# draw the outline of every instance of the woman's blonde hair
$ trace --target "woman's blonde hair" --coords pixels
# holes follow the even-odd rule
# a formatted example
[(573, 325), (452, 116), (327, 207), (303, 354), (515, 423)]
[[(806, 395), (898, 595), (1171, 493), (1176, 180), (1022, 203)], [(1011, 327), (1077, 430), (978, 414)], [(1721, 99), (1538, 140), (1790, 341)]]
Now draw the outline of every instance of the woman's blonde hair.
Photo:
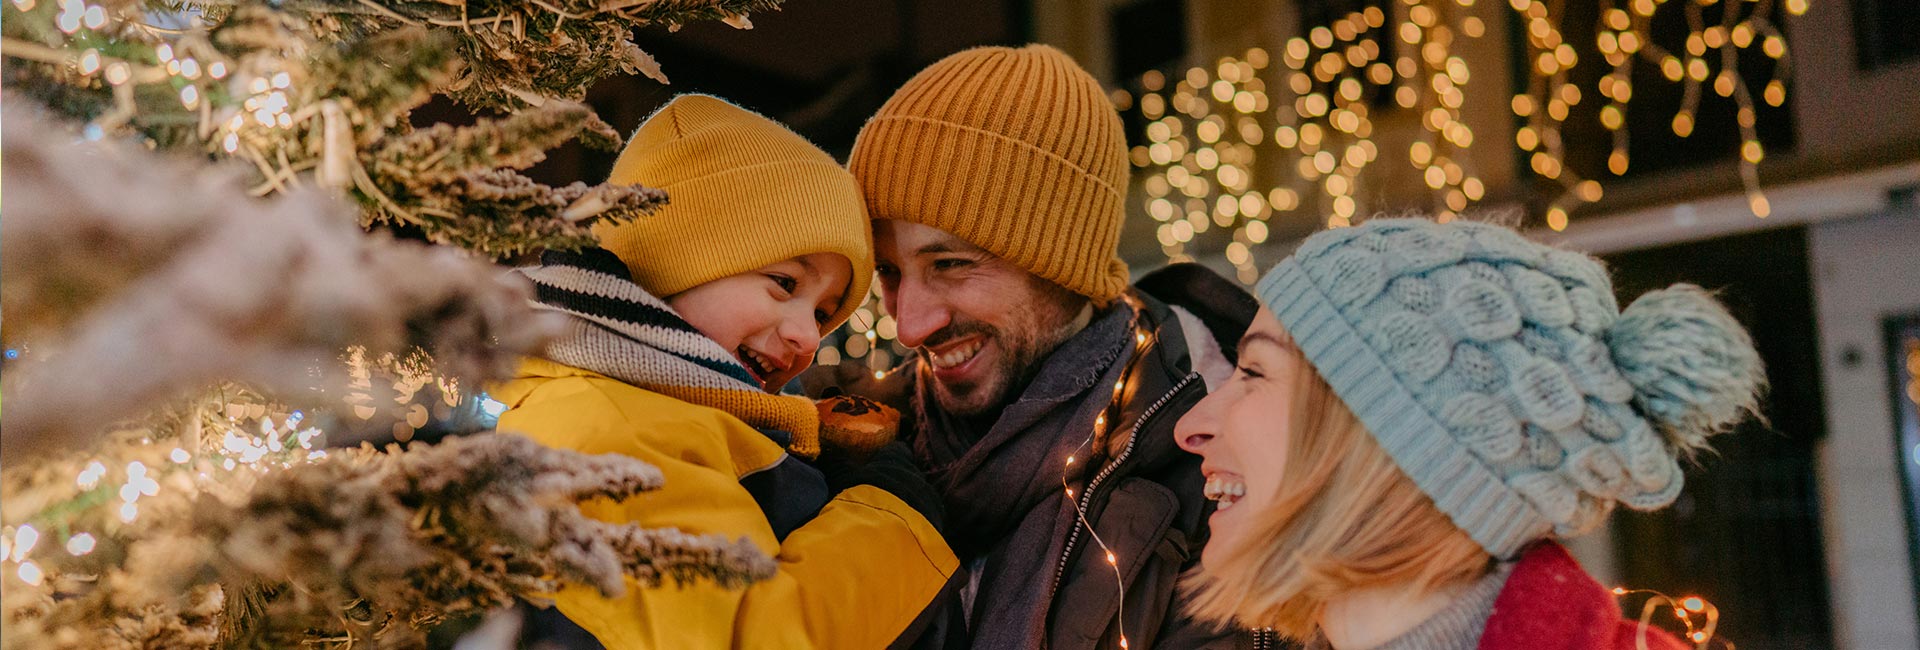
[[(1189, 613), (1224, 624), (1271, 628), (1288, 637), (1305, 640), (1314, 634), (1314, 617), (1331, 597), (1357, 588), (1411, 581), (1418, 589), (1431, 590), (1476, 579), (1491, 569), (1491, 558), (1475, 541), (1453, 524), (1395, 464), (1332, 389), (1301, 356), (1293, 412), (1280, 487), (1271, 507), (1255, 513), (1247, 534), (1230, 547), (1214, 549), (1215, 557), (1186, 579)], [(1288, 341), (1283, 353), (1301, 355)]]

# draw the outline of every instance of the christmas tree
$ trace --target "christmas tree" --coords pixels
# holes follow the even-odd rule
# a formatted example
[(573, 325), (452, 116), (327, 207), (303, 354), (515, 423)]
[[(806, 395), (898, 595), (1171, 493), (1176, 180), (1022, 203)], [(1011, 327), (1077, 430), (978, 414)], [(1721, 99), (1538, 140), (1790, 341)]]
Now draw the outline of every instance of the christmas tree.
[[(628, 575), (650, 584), (698, 579), (739, 586), (772, 573), (772, 561), (745, 542), (587, 520), (572, 504), (584, 498), (623, 498), (660, 487), (658, 471), (635, 460), (547, 450), (514, 435), (449, 437), (439, 444), (342, 447), (342, 440), (407, 440), (416, 431), (484, 430), (495, 407), (475, 391), (539, 347), (554, 325), (529, 308), (530, 293), (489, 261), (542, 249), (591, 246), (594, 223), (637, 218), (670, 197), (639, 186), (540, 184), (519, 173), (568, 140), (618, 148), (621, 137), (578, 101), (598, 78), (639, 73), (666, 82), (658, 64), (629, 40), (635, 28), (717, 19), (745, 28), (747, 13), (773, 9), (772, 0), (551, 0), (546, 2), (409, 0), (8, 1), (0, 15), (6, 204), (0, 239), (6, 409), (0, 435), (0, 585), (4, 648), (413, 647), (440, 621), (498, 610), (573, 581), (617, 593)], [(414, 127), (409, 113), (438, 94), (484, 116), (472, 124)]]

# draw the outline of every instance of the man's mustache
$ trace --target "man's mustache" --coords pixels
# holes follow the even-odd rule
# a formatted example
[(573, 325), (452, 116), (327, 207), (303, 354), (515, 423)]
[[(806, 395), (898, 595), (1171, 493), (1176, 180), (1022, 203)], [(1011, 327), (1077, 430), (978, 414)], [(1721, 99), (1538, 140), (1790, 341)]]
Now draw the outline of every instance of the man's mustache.
[(989, 325), (975, 321), (951, 323), (927, 338), (918, 349), (923, 351), (944, 346), (949, 342), (976, 335), (986, 338), (997, 337), (998, 329)]

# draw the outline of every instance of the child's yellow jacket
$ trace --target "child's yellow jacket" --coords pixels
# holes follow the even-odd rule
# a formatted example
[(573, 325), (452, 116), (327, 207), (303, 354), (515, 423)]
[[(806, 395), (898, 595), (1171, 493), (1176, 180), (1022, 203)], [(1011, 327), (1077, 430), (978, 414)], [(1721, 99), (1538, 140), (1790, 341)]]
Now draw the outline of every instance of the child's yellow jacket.
[(524, 434), (546, 445), (590, 454), (621, 453), (657, 466), (665, 476), (665, 487), (619, 502), (601, 500), (582, 503), (583, 512), (599, 520), (748, 539), (779, 562), (778, 574), (743, 590), (724, 589), (708, 581), (643, 589), (630, 579), (626, 596), (606, 599), (590, 586), (573, 585), (552, 596), (561, 612), (612, 649), (782, 648), (881, 648), (895, 639), (935, 596), (957, 568), (957, 559), (926, 519), (893, 495), (872, 486), (857, 486), (839, 493), (812, 519), (779, 541), (757, 502), (740, 483), (740, 478), (778, 463), (785, 451), (767, 436), (726, 412), (685, 402), (590, 371), (540, 359), (528, 359), (517, 378), (492, 388), (489, 395), (511, 407), (498, 419), (500, 432)]

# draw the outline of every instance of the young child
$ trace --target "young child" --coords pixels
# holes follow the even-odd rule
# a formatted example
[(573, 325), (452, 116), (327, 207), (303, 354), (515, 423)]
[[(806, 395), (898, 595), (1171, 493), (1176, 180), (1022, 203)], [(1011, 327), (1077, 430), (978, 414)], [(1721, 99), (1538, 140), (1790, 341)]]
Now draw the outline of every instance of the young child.
[(1193, 590), (1196, 615), (1276, 632), (1314, 647), (1338, 650), (1673, 649), (1688, 647), (1661, 631), (1623, 620), (1615, 599), (1552, 540), (1598, 527), (1616, 504), (1647, 511), (1670, 505), (1683, 486), (1679, 460), (1705, 448), (1707, 439), (1755, 412), (1764, 374), (1749, 336), (1718, 302), (1700, 288), (1684, 284), (1648, 293), (1620, 311), (1605, 269), (1593, 258), (1527, 241), (1509, 229), (1479, 223), (1384, 219), (1314, 235), (1263, 279), (1256, 290), (1264, 306), (1242, 341), (1234, 377), (1181, 419), (1175, 434), (1182, 447), (1203, 457), (1207, 492), (1218, 504)]
[(643, 123), (613, 169), (611, 181), (641, 183), (666, 190), (671, 204), (634, 222), (598, 228), (605, 250), (546, 254), (542, 265), (519, 270), (535, 283), (540, 306), (569, 316), (570, 331), (490, 394), (508, 405), (497, 429), (583, 453), (623, 453), (661, 468), (665, 487), (622, 502), (582, 503), (583, 512), (603, 520), (747, 539), (780, 562), (778, 575), (741, 591), (702, 581), (645, 589), (631, 582), (623, 598), (606, 598), (579, 584), (552, 595), (559, 611), (610, 648), (879, 648), (896, 638), (941, 588), (958, 564), (936, 529), (938, 499), (903, 454), (879, 453), (832, 499), (820, 472), (794, 459), (819, 453), (820, 421), (813, 402), (775, 392), (810, 365), (821, 337), (843, 323), (866, 295), (873, 267), (869, 227), (853, 178), (827, 154), (771, 120), (712, 97), (678, 96)]

